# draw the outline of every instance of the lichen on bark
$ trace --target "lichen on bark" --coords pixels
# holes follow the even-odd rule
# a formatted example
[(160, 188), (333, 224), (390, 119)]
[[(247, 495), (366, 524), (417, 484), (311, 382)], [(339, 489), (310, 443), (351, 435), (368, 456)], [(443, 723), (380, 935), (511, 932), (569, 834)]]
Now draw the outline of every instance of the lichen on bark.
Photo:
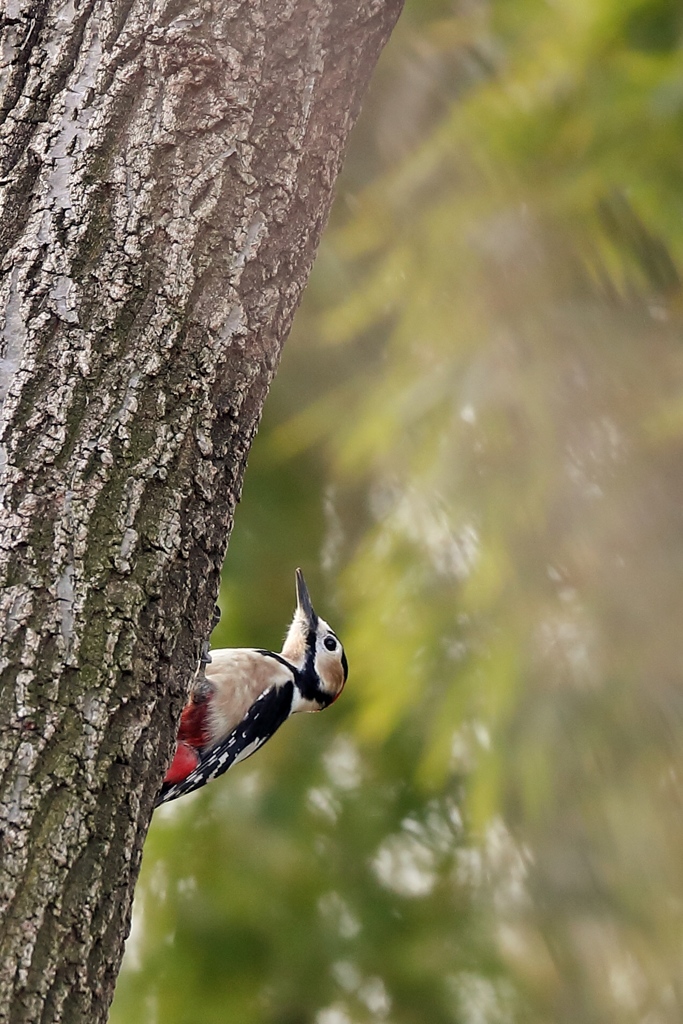
[(0, 1022), (104, 1021), (119, 964), (144, 837), (200, 644), (208, 634), (224, 553), (251, 440), (325, 221), (348, 133), (374, 63), (400, 10), (401, 0), (155, 0), (9, 0), (3, 19), (0, 76), (0, 399), (2, 415), (0, 442), (0, 774)]

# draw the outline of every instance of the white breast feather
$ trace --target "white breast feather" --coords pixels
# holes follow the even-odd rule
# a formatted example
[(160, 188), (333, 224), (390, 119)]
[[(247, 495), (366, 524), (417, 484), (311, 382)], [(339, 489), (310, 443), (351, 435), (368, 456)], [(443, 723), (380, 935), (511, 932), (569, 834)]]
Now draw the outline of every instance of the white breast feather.
[(236, 727), (242, 720), (255, 700), (271, 685), (280, 686), (292, 679), (291, 671), (275, 659), (263, 655), (252, 649), (224, 649), (211, 651), (211, 661), (206, 667), (206, 677), (214, 688), (209, 721), (210, 741), (215, 742)]

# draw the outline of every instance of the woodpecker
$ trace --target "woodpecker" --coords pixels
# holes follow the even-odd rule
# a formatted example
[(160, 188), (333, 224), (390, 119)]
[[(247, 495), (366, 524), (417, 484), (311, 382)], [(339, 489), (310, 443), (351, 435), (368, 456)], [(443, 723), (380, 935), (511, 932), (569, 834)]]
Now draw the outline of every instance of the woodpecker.
[(195, 689), (182, 713), (174, 757), (156, 801), (156, 806), (192, 792), (223, 773), (232, 765), (249, 757), (265, 743), (292, 713), (324, 710), (338, 698), (348, 677), (348, 665), (344, 649), (331, 627), (314, 612), (302, 571), (296, 569), (296, 609), (280, 654), (264, 649), (225, 649), (211, 651), (205, 670), (205, 679)]

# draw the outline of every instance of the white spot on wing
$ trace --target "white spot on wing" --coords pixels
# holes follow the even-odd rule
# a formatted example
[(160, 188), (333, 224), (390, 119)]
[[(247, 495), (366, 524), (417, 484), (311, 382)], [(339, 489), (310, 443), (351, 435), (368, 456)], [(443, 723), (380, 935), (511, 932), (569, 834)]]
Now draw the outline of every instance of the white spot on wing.
[(261, 737), (254, 740), (245, 747), (236, 757), (234, 763), (238, 763), (244, 760), (256, 752), (265, 741), (266, 737)]

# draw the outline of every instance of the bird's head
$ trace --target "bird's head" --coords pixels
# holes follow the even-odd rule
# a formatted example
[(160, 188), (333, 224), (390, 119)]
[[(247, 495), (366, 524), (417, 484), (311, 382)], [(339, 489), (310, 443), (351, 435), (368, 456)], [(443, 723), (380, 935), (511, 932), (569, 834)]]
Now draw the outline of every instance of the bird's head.
[(309, 593), (301, 569), (296, 569), (297, 607), (281, 652), (282, 657), (297, 669), (299, 686), (307, 704), (311, 702), (314, 706), (302, 707), (301, 710), (319, 710), (334, 702), (341, 693), (348, 675), (348, 664), (342, 644), (332, 629), (313, 609)]

